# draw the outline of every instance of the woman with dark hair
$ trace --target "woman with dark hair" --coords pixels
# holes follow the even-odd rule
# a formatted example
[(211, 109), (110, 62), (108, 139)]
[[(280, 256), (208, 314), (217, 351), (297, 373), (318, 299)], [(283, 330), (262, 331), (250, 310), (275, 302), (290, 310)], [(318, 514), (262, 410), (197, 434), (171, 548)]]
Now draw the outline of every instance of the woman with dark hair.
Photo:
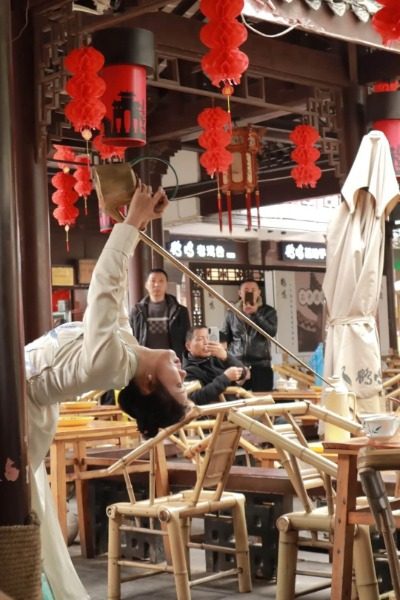
[(140, 184), (133, 196), (124, 222), (115, 225), (96, 264), (89, 287), (87, 308), (82, 322), (65, 323), (25, 347), (26, 377), (28, 400), (28, 437), (30, 464), (32, 471), (32, 506), (41, 521), (41, 533), (43, 568), (53, 593), (55, 600), (85, 600), (89, 598), (75, 571), (66, 547), (54, 508), (43, 461), (49, 449), (57, 426), (59, 403), (75, 395), (80, 395), (93, 389), (122, 389), (122, 401), (126, 411), (138, 416), (139, 427), (146, 436), (154, 435), (160, 427), (179, 421), (192, 405), (188, 400), (183, 384), (185, 374), (175, 353), (170, 350), (153, 350), (139, 346), (130, 329), (126, 304), (127, 274), (128, 262), (139, 239), (139, 230), (145, 228), (150, 220), (160, 217), (169, 202), (162, 188), (153, 194), (146, 186)]

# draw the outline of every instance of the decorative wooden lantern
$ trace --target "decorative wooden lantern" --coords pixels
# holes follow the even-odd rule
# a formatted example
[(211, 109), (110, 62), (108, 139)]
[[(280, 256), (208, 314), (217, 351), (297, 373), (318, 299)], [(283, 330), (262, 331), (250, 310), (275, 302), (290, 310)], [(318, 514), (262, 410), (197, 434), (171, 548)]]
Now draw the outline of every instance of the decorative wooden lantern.
[(113, 28), (101, 30), (94, 33), (93, 44), (105, 56), (105, 65), (101, 72), (101, 76), (107, 85), (102, 100), (106, 107), (106, 114), (104, 118), (104, 143), (119, 146), (142, 146), (146, 144), (146, 82), (147, 70), (153, 71), (154, 65), (154, 37), (152, 32), (142, 29)]
[(232, 208), (231, 194), (240, 194), (245, 193), (246, 200), (247, 222), (247, 230), (252, 229), (252, 217), (251, 213), (252, 201), (251, 194), (255, 192), (255, 205), (257, 209), (257, 227), (260, 227), (260, 216), (259, 212), (260, 202), (260, 194), (258, 188), (258, 157), (262, 148), (262, 138), (265, 132), (265, 128), (248, 126), (247, 127), (233, 128), (231, 142), (227, 148), (232, 154), (233, 159), (231, 164), (226, 173), (222, 173), (219, 177), (220, 187), (227, 197), (228, 219), (230, 226), (230, 232), (232, 228), (231, 212)]

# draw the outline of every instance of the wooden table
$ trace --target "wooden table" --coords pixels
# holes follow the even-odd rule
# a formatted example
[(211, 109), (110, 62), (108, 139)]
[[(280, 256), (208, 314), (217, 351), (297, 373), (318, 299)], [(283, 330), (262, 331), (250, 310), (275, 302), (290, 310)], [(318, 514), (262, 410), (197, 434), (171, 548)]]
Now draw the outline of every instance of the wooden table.
[(356, 502), (358, 481), (357, 474), (357, 459), (359, 451), (362, 447), (369, 446), (378, 449), (400, 448), (400, 438), (394, 438), (390, 441), (380, 442), (364, 438), (354, 438), (346, 442), (323, 442), (324, 449), (337, 453), (338, 471), (334, 537), (332, 568), (332, 577), (331, 600), (351, 600), (351, 594), (353, 557), (354, 526), (357, 524), (374, 525), (374, 518), (368, 509), (356, 510)]
[[(67, 481), (75, 481), (78, 515), (79, 530), (82, 554), (87, 557), (95, 556), (92, 542), (93, 536), (89, 534), (90, 523), (85, 511), (87, 504), (87, 480), (94, 477), (104, 476), (104, 469), (89, 472), (87, 468), (90, 461), (87, 456), (87, 446), (92, 446), (100, 442), (110, 440), (116, 440), (120, 446), (126, 446), (128, 453), (130, 440), (138, 437), (137, 424), (133, 422), (95, 420), (83, 426), (63, 427), (59, 425), (50, 449), (50, 484), (59, 520), (65, 539), (67, 539)], [(139, 461), (133, 468), (137, 470), (148, 471), (148, 461)], [(67, 468), (73, 464), (73, 471), (67, 474)], [(66, 451), (68, 447), (72, 450), (72, 455)]]
[(99, 405), (88, 408), (66, 408), (61, 403), (60, 408), (60, 415), (64, 416), (73, 415), (78, 415), (93, 416), (100, 419), (122, 420), (123, 414), (121, 410), (118, 406), (108, 405)]

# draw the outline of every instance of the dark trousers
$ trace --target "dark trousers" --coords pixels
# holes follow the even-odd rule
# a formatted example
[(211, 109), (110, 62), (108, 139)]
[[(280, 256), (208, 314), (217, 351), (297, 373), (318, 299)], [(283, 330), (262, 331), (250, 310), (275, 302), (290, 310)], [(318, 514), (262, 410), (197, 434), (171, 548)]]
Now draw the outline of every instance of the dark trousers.
[(251, 375), (250, 379), (246, 381), (243, 387), (246, 389), (251, 390), (255, 392), (264, 391), (271, 391), (273, 388), (273, 369), (269, 366), (264, 366), (253, 365), (251, 368)]

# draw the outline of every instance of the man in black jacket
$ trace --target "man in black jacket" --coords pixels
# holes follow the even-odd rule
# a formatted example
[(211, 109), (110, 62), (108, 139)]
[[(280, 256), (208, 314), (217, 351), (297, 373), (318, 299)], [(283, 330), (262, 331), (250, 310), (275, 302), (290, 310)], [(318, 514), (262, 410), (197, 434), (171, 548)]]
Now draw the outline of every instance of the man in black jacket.
[(186, 372), (185, 381), (199, 380), (202, 385), (202, 389), (194, 391), (190, 396), (191, 400), (200, 405), (218, 401), (218, 396), (225, 391), (227, 387), (234, 385), (241, 385), (248, 375), (248, 373), (243, 364), (228, 353), (221, 343), (210, 341), (207, 327), (197, 326), (190, 329), (187, 334), (186, 349), (183, 360), (183, 368)]
[(130, 316), (130, 322), (134, 334), (140, 345), (156, 349), (173, 349), (181, 361), (185, 346), (186, 334), (191, 325), (187, 308), (177, 302), (174, 296), (166, 293), (168, 284), (167, 272), (158, 268), (150, 270), (145, 285), (148, 295), (133, 307)]
[[(271, 342), (265, 338), (231, 311), (227, 311), (222, 330), (227, 339), (229, 352), (237, 359), (241, 360), (250, 370), (251, 375), (244, 387), (253, 391), (269, 391), (273, 389), (273, 372), (271, 366)], [(260, 286), (253, 280), (245, 280), (240, 286), (239, 293), (240, 301), (236, 306), (254, 322), (271, 336), (275, 336), (277, 331), (277, 314), (274, 308), (262, 302)]]

